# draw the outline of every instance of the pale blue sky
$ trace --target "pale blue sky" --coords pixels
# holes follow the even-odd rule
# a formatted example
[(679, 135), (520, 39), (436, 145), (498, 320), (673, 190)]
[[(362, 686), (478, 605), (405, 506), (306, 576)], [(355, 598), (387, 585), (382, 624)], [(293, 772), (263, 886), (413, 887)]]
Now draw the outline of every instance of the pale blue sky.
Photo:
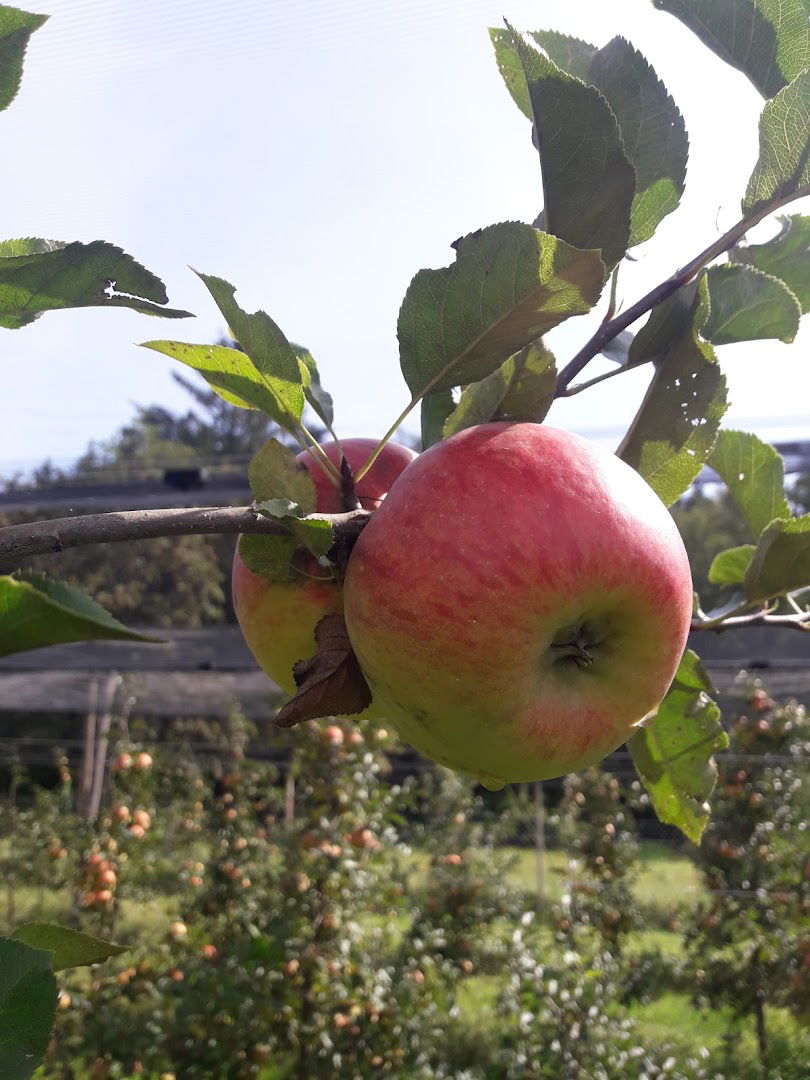
[[(121, 246), (165, 281), (172, 305), (196, 312), (197, 319), (174, 322), (114, 310), (53, 313), (21, 332), (0, 331), (4, 382), (0, 421), (0, 474), (45, 458), (69, 461), (92, 439), (108, 436), (132, 415), (133, 404), (157, 401), (182, 409), (189, 401), (170, 379), (171, 361), (134, 345), (154, 337), (208, 342), (223, 329), (218, 312), (188, 265), (232, 280), (243, 308), (267, 310), (290, 337), (310, 347), (336, 403), (338, 430), (345, 435), (380, 435), (408, 400), (397, 362), (395, 315), (415, 270), (452, 262), (451, 241), (468, 231), (505, 219), (532, 220), (540, 205), (539, 169), (526, 124), (500, 82), (486, 30), (506, 17), (521, 29), (556, 28), (602, 44), (617, 32), (629, 37), (653, 64), (685, 115), (692, 151), (683, 206), (665, 222), (623, 275), (620, 291), (628, 305), (739, 218), (739, 201), (756, 158), (760, 97), (741, 74), (725, 66), (674, 19), (654, 10), (649, 0), (569, 0), (565, 4), (522, 0), (200, 0), (17, 0), (52, 17), (31, 41), (21, 94), (0, 119), (5, 165), (0, 183), (1, 235), (109, 240)], [(810, 432), (809, 332), (806, 327), (794, 347), (772, 342), (725, 347), (718, 352), (730, 384), (730, 425), (745, 423), (769, 438)], [(647, 381), (639, 371), (554, 407), (549, 421), (588, 434), (618, 432), (634, 413)], [(588, 336), (593, 323), (581, 318), (552, 333), (549, 341), (563, 364)]]

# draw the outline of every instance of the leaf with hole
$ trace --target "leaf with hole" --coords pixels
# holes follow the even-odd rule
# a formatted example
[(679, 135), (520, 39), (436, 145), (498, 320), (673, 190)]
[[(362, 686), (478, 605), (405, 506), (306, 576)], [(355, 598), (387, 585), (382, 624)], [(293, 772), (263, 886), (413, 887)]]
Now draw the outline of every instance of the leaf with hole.
[(141, 313), (169, 318), (187, 318), (191, 313), (165, 307), (168, 298), (162, 281), (118, 247), (102, 241), (65, 243), (28, 238), (3, 242), (0, 246), (0, 327), (18, 329), (31, 323), (47, 311), (84, 307), (126, 307)]
[[(725, 379), (717, 364), (712, 346), (699, 337), (698, 328), (704, 323), (708, 308), (708, 293), (704, 275), (685, 318), (682, 310), (670, 309), (669, 314), (674, 325), (679, 324), (680, 334), (664, 341), (664, 349), (643, 401), (618, 451), (619, 456), (639, 472), (667, 505), (671, 505), (689, 486), (701, 470), (712, 448), (723, 416), (728, 406)], [(649, 336), (658, 338), (657, 330)], [(639, 342), (640, 332), (633, 344)]]
[(784, 468), (781, 456), (772, 446), (751, 433), (727, 429), (720, 432), (707, 462), (725, 484), (748, 524), (754, 537), (758, 538), (767, 525), (776, 518), (790, 518), (791, 513), (784, 489)]

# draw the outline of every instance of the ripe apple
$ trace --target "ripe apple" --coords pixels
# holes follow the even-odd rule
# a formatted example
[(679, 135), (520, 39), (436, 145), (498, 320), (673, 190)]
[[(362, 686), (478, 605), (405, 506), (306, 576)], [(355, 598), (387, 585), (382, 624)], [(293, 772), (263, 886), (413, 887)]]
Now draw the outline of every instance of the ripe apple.
[(630, 466), (579, 436), (538, 424), (497, 422), (471, 427), (432, 447), (408, 468), (361, 534), (349, 560), (344, 588), (345, 616), (350, 639), (372, 691), (374, 702), (405, 740), (434, 760), (478, 777), (487, 786), (551, 778), (595, 763), (621, 744), (666, 694), (684, 649), (692, 610), (692, 589), (688, 558), (675, 524), (656, 494)]
[[(292, 694), (296, 688), (291, 668), (296, 661), (310, 657), (315, 651), (314, 629), (321, 618), (328, 613), (342, 610), (342, 588), (338, 582), (324, 577), (325, 571), (313, 558), (306, 564), (300, 580), (290, 583), (270, 583), (250, 571), (240, 557), (237, 546), (232, 567), (232, 586), (234, 609), (245, 640), (261, 668), (287, 693)], [(389, 441), (357, 487), (357, 497), (365, 509), (376, 510), (396, 479), (417, 455), (412, 449)], [(306, 452), (297, 456), (309, 471), (315, 485), (317, 511), (323, 513), (339, 513), (344, 510), (341, 493)], [(341, 442), (343, 452), (352, 470), (358, 471), (378, 445), (375, 439), (355, 438)], [(340, 453), (334, 441), (322, 445), (330, 460), (340, 465)]]

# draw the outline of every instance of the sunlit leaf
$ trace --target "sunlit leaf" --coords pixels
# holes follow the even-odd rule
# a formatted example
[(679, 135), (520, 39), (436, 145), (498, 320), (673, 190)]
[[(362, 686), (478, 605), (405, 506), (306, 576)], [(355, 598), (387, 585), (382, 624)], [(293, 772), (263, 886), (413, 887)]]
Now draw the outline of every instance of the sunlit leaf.
[(616, 37), (595, 54), (586, 79), (604, 94), (619, 124), (624, 150), (635, 170), (636, 184), (631, 211), (631, 231), (629, 247), (650, 239), (661, 220), (678, 206), (683, 192), (688, 154), (688, 140), (682, 116), (666, 88), (642, 54), (622, 37)]
[(729, 254), (733, 261), (748, 264), (783, 281), (798, 299), (803, 313), (810, 311), (810, 216), (796, 215), (780, 216), (781, 229), (778, 235), (766, 243), (734, 247)]
[(164, 307), (168, 300), (163, 282), (121, 249), (103, 241), (65, 243), (28, 238), (4, 242), (0, 250), (0, 327), (17, 329), (31, 323), (46, 311), (83, 307), (126, 307), (144, 314), (173, 318), (190, 317), (188, 312)]
[(255, 454), (248, 467), (248, 479), (254, 499), (258, 502), (280, 498), (286, 498), (300, 505), (305, 513), (313, 513), (316, 508), (316, 495), (314, 482), (305, 465), (298, 461), (294, 452), (272, 437)]
[(14, 576), (0, 576), (0, 656), (61, 643), (103, 639), (157, 642), (155, 638), (130, 630), (83, 593), (61, 582), (50, 580), (39, 574), (22, 572)]
[(717, 770), (713, 754), (727, 747), (728, 738), (720, 722), (720, 711), (710, 697), (712, 686), (698, 657), (692, 651), (686, 651), (671, 687), (654, 716), (648, 720), (628, 742), (636, 769), (648, 793), (659, 821), (676, 826), (693, 843), (698, 844), (710, 814), (709, 798), (716, 782)]
[(775, 449), (752, 433), (732, 430), (723, 430), (719, 434), (707, 462), (720, 476), (741, 511), (756, 539), (773, 519), (790, 517), (791, 512), (784, 490), (784, 470), (782, 458)]
[(288, 431), (296, 431), (302, 416), (305, 402), (303, 378), (296, 351), (276, 323), (262, 310), (248, 315), (235, 301), (235, 287), (219, 277), (198, 273), (214, 299), (232, 335), (250, 359), (273, 398), (274, 406), (268, 415)]
[(222, 399), (235, 406), (256, 409), (272, 416), (278, 409), (278, 403), (274, 394), (246, 354), (240, 350), (220, 345), (201, 345), (165, 340), (154, 340), (142, 343), (143, 347), (159, 352), (182, 363), (198, 372)]
[(743, 213), (749, 215), (766, 205), (784, 203), (795, 197), (810, 193), (810, 68), (799, 75), (764, 106), (759, 125), (759, 158), (748, 185), (742, 205)]
[(774, 598), (810, 585), (810, 514), (799, 517), (776, 520), (770, 523), (762, 533), (745, 577), (744, 585), (746, 597), (752, 601), (763, 601), (770, 598)]
[(491, 375), (485, 379), (464, 388), (457, 406), (445, 423), (444, 434), (448, 436), (473, 425), (497, 420), (541, 422), (545, 416), (552, 402), (556, 385), (556, 370), (553, 354), (540, 342), (535, 342), (508, 359)]
[(707, 272), (710, 301), (710, 313), (701, 331), (704, 337), (716, 345), (759, 339), (775, 339), (789, 343), (794, 339), (799, 327), (801, 308), (797, 298), (785, 284), (777, 278), (742, 264), (729, 263), (710, 267)]
[(456, 262), (448, 268), (419, 271), (409, 286), (399, 314), (398, 331), (402, 371), (414, 397), (478, 381), (491, 373), (506, 359), (567, 318), (588, 311), (598, 298), (604, 279), (604, 268), (596, 251), (580, 251), (553, 237), (518, 222), (490, 226), (456, 242)]
[(288, 498), (274, 498), (257, 503), (256, 511), (266, 517), (277, 520), (282, 524), (317, 557), (325, 556), (332, 547), (334, 540), (333, 528), (329, 522), (321, 519), (306, 517), (302, 507)]
[(741, 585), (745, 579), (745, 575), (755, 550), (755, 545), (746, 544), (724, 550), (715, 556), (709, 569), (708, 578), (711, 583), (719, 585)]
[(808, 32), (808, 16), (805, 0), (653, 0), (656, 7), (677, 17), (723, 60), (744, 73), (764, 97), (772, 97), (799, 72), (810, 64), (810, 36)]

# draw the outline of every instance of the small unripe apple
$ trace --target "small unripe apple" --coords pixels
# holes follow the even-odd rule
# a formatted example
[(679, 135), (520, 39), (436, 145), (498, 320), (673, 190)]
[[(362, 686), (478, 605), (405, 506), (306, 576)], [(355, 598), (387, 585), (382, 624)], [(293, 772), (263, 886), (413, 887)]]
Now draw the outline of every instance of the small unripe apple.
[(206, 959), (215, 959), (217, 955), (217, 950), (215, 945), (209, 943), (202, 946), (201, 953)]
[(146, 830), (151, 826), (151, 817), (147, 811), (142, 809), (136, 809), (132, 814), (132, 819), (135, 825), (137, 825)]
[(132, 756), (128, 753), (122, 753), (115, 758), (112, 765), (113, 771), (125, 771), (132, 767), (133, 763)]
[(181, 920), (175, 920), (169, 924), (168, 933), (171, 938), (175, 940), (179, 940), (185, 938), (188, 933), (188, 926)]
[(139, 771), (144, 771), (151, 767), (153, 763), (153, 759), (151, 755), (145, 752), (141, 752), (136, 754), (133, 761), (134, 768)]
[(373, 696), (373, 704), (412, 746), (442, 764), (474, 775), (489, 787), (555, 777), (593, 764), (621, 745), (661, 702), (679, 665), (690, 627), (693, 597), (689, 563), (681, 537), (666, 507), (638, 473), (612, 454), (576, 435), (535, 423), (478, 424), (434, 445), (407, 468), (360, 535), (349, 560), (343, 593), (348, 634)]
[(123, 805), (117, 805), (112, 808), (111, 815), (117, 822), (125, 823), (129, 821), (131, 816), (129, 808)]
[(344, 733), (341, 727), (334, 725), (329, 725), (323, 729), (323, 738), (327, 745), (334, 746), (341, 746), (344, 741)]
[[(315, 651), (314, 629), (325, 614), (342, 610), (342, 588), (314, 558), (309, 561), (299, 580), (289, 583), (270, 583), (250, 571), (240, 557), (237, 546), (232, 567), (232, 588), (234, 609), (246, 643), (260, 666), (278, 686), (291, 695), (296, 690), (292, 669), (296, 661), (310, 657)], [(412, 449), (388, 441), (370, 469), (357, 485), (357, 495), (363, 509), (376, 510), (396, 479), (417, 455)], [(303, 452), (297, 456), (312, 476), (316, 492), (316, 510), (321, 513), (339, 513), (345, 510), (341, 493), (307, 452)], [(375, 439), (355, 438), (341, 442), (346, 461), (355, 473), (367, 461), (377, 444)], [(322, 445), (330, 460), (340, 466), (340, 453), (334, 441)]]
[(138, 840), (143, 838), (146, 832), (145, 828), (139, 824), (135, 823), (128, 826), (128, 832), (133, 838)]

